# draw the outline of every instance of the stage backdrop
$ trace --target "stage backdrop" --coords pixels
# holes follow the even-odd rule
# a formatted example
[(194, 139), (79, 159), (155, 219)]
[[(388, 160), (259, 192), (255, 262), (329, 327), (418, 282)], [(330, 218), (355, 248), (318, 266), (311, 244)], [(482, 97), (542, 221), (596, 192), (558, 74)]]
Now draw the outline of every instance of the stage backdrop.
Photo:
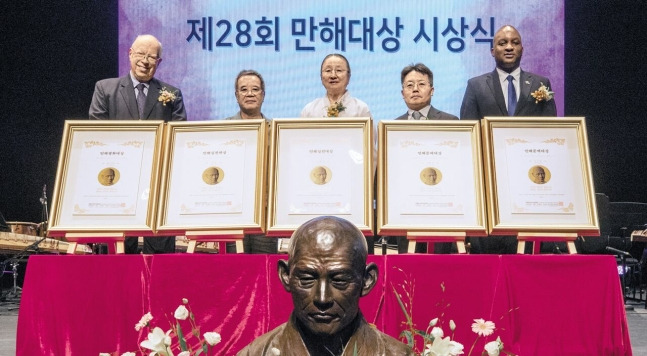
[(157, 1), (119, 1), (119, 73), (124, 76), (129, 70), (128, 50), (137, 34), (154, 34), (163, 44), (163, 58), (156, 77), (182, 88), (189, 120), (220, 119), (234, 114), (239, 110), (234, 95), (234, 79), (241, 69), (255, 69), (263, 75), (266, 83), (266, 94), (263, 112), (267, 117), (297, 117), (306, 103), (325, 94), (319, 75), (321, 60), (329, 53), (341, 53), (349, 59), (352, 74), (348, 88), (352, 95), (369, 104), (374, 120), (392, 119), (407, 111), (401, 95), (400, 72), (405, 65), (423, 61), (434, 73), (435, 92), (432, 101), (434, 107), (458, 116), (467, 79), (493, 70), (495, 66), (490, 50), (494, 32), (503, 25), (511, 24), (521, 32), (524, 48), (522, 69), (545, 75), (551, 79), (559, 116), (564, 113), (564, 0), (543, 0), (528, 2), (497, 0), (475, 6), (472, 0), (458, 0), (449, 2), (332, 0), (320, 3), (297, 1), (260, 2), (251, 0), (171, 2), (162, 4)]

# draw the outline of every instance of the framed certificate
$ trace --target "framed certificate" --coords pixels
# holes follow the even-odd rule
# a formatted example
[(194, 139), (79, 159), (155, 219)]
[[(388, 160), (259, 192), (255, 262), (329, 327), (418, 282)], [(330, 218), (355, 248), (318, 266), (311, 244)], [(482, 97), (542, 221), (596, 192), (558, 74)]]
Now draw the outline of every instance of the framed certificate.
[(412, 231), (425, 232), (464, 232), (468, 235), (484, 236), (487, 232), (480, 134), (480, 126), (478, 121), (436, 120), (430, 121), (390, 120), (380, 122), (378, 129), (378, 184), (377, 195), (378, 233), (402, 235)]
[(520, 232), (539, 232), (576, 233), (580, 235), (598, 235), (599, 231), (584, 118), (531, 118), (487, 117), (482, 121), (487, 186), (489, 207), (489, 221), (492, 234), (516, 234)]
[(373, 199), (372, 124), (370, 118), (338, 119), (273, 119), (272, 124), (269, 166), (268, 222), (267, 229), (268, 235), (287, 236), (303, 223), (312, 218), (323, 215), (330, 215), (342, 217), (352, 222), (367, 235), (372, 235), (373, 219)]
[(162, 168), (157, 230), (174, 232), (241, 229), (247, 232), (263, 232), (265, 215), (264, 205), (266, 168), (267, 124), (264, 119), (256, 120), (227, 120), (188, 122), (172, 122), (167, 124), (164, 149), (165, 154)]
[(50, 236), (62, 236), (69, 232), (87, 232), (100, 233), (115, 232), (129, 234), (150, 235), (154, 233), (155, 213), (163, 129), (164, 121), (97, 121), (91, 120), (75, 121), (67, 120), (65, 124), (52, 203), (49, 232)]

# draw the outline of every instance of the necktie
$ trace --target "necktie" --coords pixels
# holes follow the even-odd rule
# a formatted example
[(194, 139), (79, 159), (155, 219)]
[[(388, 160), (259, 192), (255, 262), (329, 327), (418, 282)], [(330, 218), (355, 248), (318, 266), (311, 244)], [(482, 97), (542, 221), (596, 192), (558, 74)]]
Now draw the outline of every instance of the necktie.
[(414, 111), (412, 114), (413, 119), (416, 120), (420, 120), (423, 115), (418, 111)]
[(139, 115), (139, 119), (143, 119), (144, 113), (144, 108), (146, 100), (146, 95), (144, 92), (145, 85), (143, 83), (139, 83), (137, 86), (138, 92), (139, 90), (137, 97), (137, 103)]
[(516, 91), (513, 82), (514, 78), (512, 75), (508, 75), (507, 80), (509, 81), (508, 86), (508, 115), (510, 116), (514, 116), (514, 113), (516, 108), (517, 100)]

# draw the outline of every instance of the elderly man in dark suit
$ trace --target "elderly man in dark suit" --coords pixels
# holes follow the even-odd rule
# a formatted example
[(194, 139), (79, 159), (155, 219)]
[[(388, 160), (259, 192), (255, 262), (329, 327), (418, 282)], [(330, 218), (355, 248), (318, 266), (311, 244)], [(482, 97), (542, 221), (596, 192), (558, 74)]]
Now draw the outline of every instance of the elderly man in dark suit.
[(401, 72), (402, 96), (408, 108), (409, 111), (395, 120), (454, 120), (458, 119), (456, 116), (446, 113), (435, 108), (431, 105), (431, 99), (434, 93), (433, 78), (433, 73), (428, 67), (421, 63), (406, 66)]
[[(162, 45), (153, 35), (139, 35), (129, 49), (129, 57), (131, 68), (130, 72), (123, 77), (106, 79), (97, 82), (89, 110), (89, 119), (132, 120), (186, 120), (187, 118), (181, 91), (177, 88), (154, 78), (157, 69), (162, 60)], [(171, 253), (175, 251), (175, 237), (151, 237), (144, 239), (143, 253)], [(137, 249), (137, 238), (126, 238), (126, 253), (134, 253)]]
[[(543, 76), (524, 71), (520, 67), (523, 49), (520, 33), (512, 26), (506, 24), (495, 33), (491, 54), (497, 64), (494, 71), (469, 79), (462, 103), (460, 114), (461, 119), (481, 119), (486, 116), (544, 116), (553, 117), (557, 115), (555, 101), (550, 97), (538, 99), (531, 95), (542, 86), (548, 91), (551, 86), (550, 80)], [(517, 239), (512, 236), (492, 236), (482, 239), (471, 239), (472, 253), (501, 253), (512, 254), (516, 253)]]
[(557, 116), (555, 101), (551, 99), (538, 100), (531, 95), (542, 86), (550, 90), (551, 84), (549, 78), (525, 71), (520, 68), (520, 64), (523, 52), (523, 48), (520, 34), (514, 27), (507, 25), (500, 28), (495, 34), (491, 51), (496, 63), (496, 67), (494, 71), (469, 79), (462, 103), (460, 113), (460, 119), (481, 119), (486, 116)]

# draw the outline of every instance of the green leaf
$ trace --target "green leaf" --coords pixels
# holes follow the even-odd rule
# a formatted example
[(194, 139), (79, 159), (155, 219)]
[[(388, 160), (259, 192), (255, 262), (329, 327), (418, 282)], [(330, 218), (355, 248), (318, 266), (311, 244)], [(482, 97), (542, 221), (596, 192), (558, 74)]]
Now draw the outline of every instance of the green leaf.
[(185, 338), (181, 327), (179, 321), (176, 322), (177, 334), (180, 346), (182, 351), (188, 351)]
[(398, 303), (405, 316), (407, 320), (407, 324), (410, 325), (412, 325), (412, 320), (410, 316), (407, 312), (400, 297), (395, 288), (396, 287), (392, 287)]
[(415, 346), (414, 345), (414, 342), (413, 335), (409, 330), (405, 330), (400, 333), (400, 334), (401, 339), (403, 336), (407, 341), (407, 345), (411, 347)]

